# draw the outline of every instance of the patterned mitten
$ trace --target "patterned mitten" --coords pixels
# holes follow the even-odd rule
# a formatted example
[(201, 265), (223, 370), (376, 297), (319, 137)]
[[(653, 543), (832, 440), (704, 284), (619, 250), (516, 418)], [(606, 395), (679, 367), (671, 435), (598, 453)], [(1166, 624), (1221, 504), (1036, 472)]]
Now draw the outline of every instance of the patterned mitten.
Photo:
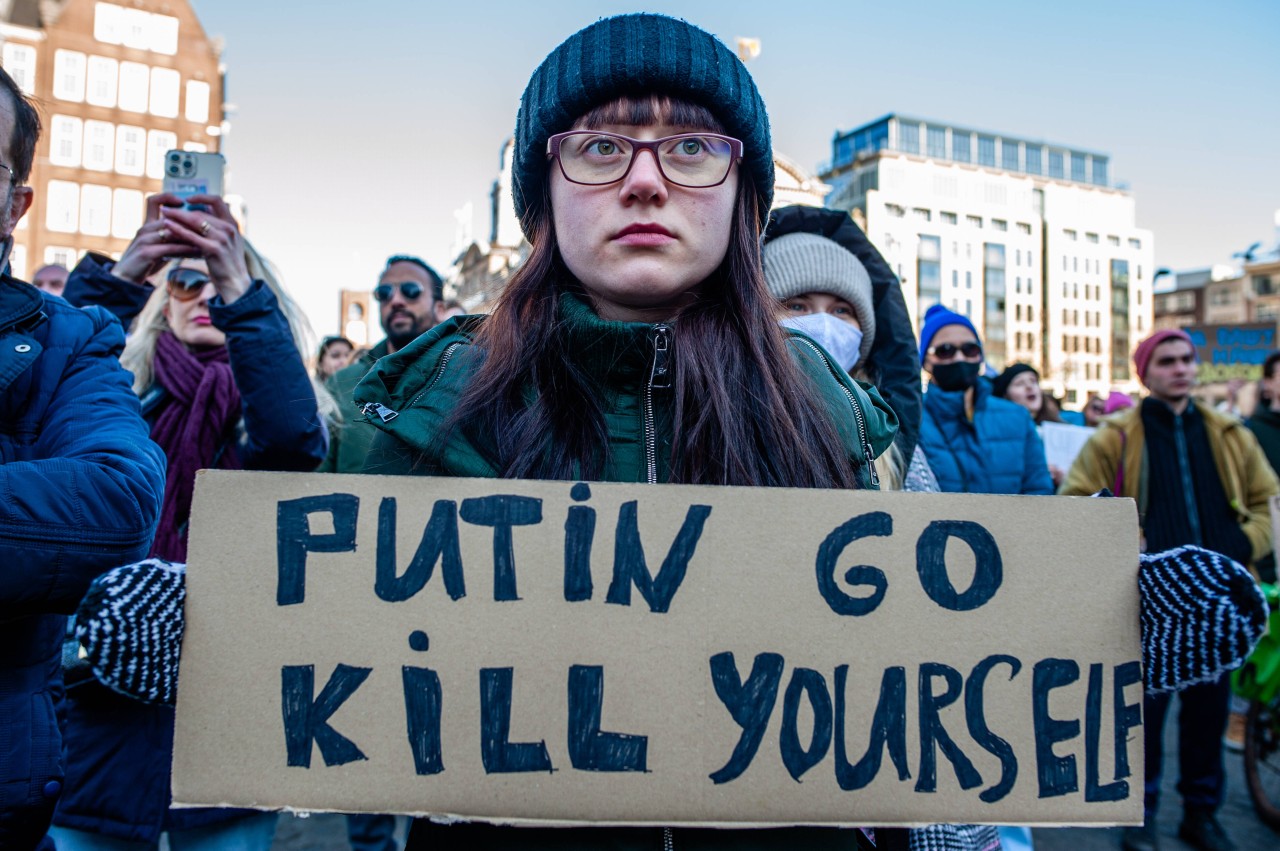
[(1140, 555), (1139, 586), (1141, 606), (1142, 645), (1146, 692), (1153, 693), (1176, 691), (1198, 683), (1213, 681), (1226, 672), (1240, 666), (1264, 632), (1268, 614), (1265, 598), (1248, 570), (1224, 555), (1195, 546), (1182, 546), (1160, 553)]
[(181, 644), (184, 631), (185, 565), (156, 559), (149, 559), (110, 570), (94, 581), (79, 608), (76, 617), (76, 636), (86, 651), (88, 661), (98, 681), (117, 692), (145, 702), (171, 705), (175, 702)]

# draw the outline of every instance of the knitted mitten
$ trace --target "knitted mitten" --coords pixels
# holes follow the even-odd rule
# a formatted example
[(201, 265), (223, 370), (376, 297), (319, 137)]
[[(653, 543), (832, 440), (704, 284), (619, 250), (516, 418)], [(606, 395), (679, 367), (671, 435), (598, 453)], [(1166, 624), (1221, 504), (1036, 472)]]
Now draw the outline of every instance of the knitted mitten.
[(1141, 605), (1142, 645), (1146, 692), (1155, 693), (1174, 691), (1191, 685), (1215, 680), (1224, 673), (1241, 665), (1264, 631), (1268, 614), (1264, 596), (1247, 569), (1223, 555), (1195, 546), (1182, 546), (1160, 553), (1140, 555), (1139, 586)]
[(115, 568), (93, 581), (76, 614), (76, 636), (85, 649), (94, 674), (101, 683), (122, 694), (145, 702), (171, 705), (175, 702), (180, 650), (184, 631), (185, 565), (154, 559)]

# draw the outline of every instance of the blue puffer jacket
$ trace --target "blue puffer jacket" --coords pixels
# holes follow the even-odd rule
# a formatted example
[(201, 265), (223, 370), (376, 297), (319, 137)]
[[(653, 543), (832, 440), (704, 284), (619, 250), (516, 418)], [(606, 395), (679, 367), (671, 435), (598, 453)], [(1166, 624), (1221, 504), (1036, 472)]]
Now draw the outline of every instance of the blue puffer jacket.
[[(168, 707), (148, 705), (120, 696), (93, 682), (70, 689), (66, 733), (66, 787), (54, 818), (54, 824), (127, 840), (155, 842), (162, 831), (203, 826), (238, 817), (242, 811), (209, 809), (169, 810), (174, 710)], [(326, 456), (327, 438), (310, 381), (274, 294), (260, 280), (230, 306), (215, 297), (209, 305), (213, 325), (226, 333), (232, 371), (242, 398), (245, 431), (237, 451), (246, 469), (310, 471)], [(104, 259), (88, 256), (73, 272), (65, 291), (72, 300), (115, 299), (114, 312), (126, 323), (134, 319), (125, 303), (143, 306), (151, 289), (113, 277)], [(152, 420), (162, 408), (147, 412)]]
[(67, 621), (93, 578), (108, 569), (144, 556), (151, 542), (162, 499), (165, 470), (164, 454), (151, 442), (127, 373), (116, 360), (125, 341), (119, 325), (102, 309), (79, 310), (6, 275), (0, 276), (0, 848), (33, 848), (43, 835), (64, 778), (57, 716), (62, 714), (61, 647)]
[(973, 421), (965, 415), (963, 391), (947, 392), (932, 384), (924, 396), (924, 411), (920, 442), (943, 492), (1048, 495), (1054, 493), (1042, 442), (1026, 409), (1015, 403), (992, 396), (990, 382), (980, 378), (976, 386)]

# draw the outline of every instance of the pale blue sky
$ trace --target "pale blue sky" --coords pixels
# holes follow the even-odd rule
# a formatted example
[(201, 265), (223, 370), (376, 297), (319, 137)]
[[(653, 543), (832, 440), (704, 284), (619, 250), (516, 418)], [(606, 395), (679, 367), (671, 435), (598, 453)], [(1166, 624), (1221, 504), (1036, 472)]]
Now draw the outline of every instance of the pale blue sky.
[(1273, 214), (1280, 206), (1280, 3), (1275, 0), (1011, 2), (816, 0), (658, 3), (497, 1), (438, 4), (408, 1), (273, 3), (257, 0), (192, 0), (209, 33), (227, 39), (228, 101), (237, 107), (226, 147), (233, 191), (247, 197), (253, 241), (282, 268), (321, 333), (337, 330), (337, 288), (372, 286), (386, 255), (411, 251), (445, 268), (454, 236), (454, 210), (471, 201), (477, 238), (488, 237), (488, 197), (502, 142), (512, 132), (520, 94), (535, 66), (563, 38), (601, 16), (642, 9), (682, 16), (731, 44), (736, 36), (761, 37), (764, 51), (750, 66), (771, 115), (775, 147), (810, 170), (830, 156), (831, 135), (888, 113), (900, 112), (1110, 153), (1113, 179), (1130, 184), (1137, 201), (1138, 224), (1155, 232), (1157, 264), (1177, 268), (1209, 265), (1258, 240), (1273, 240)]

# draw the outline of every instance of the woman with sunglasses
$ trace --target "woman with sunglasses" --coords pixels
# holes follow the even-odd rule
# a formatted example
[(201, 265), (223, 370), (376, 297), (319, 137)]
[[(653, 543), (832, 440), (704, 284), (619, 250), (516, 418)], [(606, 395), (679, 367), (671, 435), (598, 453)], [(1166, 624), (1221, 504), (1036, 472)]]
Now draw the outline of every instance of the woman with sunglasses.
[(981, 375), (984, 367), (983, 350), (977, 331), (967, 317), (935, 304), (926, 314), (921, 333), (920, 358), (924, 370), (932, 377), (924, 398), (920, 443), (943, 492), (1007, 494), (1052, 494), (1054, 490), (1042, 444), (1029, 413), (1021, 405), (993, 396), (991, 382)]
[[(783, 332), (763, 279), (758, 241), (773, 188), (772, 159), (765, 108), (742, 62), (713, 36), (671, 17), (637, 14), (604, 19), (571, 37), (542, 63), (525, 92), (517, 121), (513, 182), (516, 211), (532, 246), (529, 258), (508, 283), (491, 315), (450, 320), (377, 364), (356, 389), (355, 400), (379, 429), (366, 471), (510, 478), (809, 487), (872, 487), (871, 461), (892, 442), (897, 420), (873, 389), (864, 389), (815, 345)], [(854, 847), (854, 832), (825, 829), (774, 831), (686, 831), (657, 828), (545, 829), (418, 823), (411, 829), (409, 848), (587, 848)]]
[[(185, 210), (177, 197), (161, 194), (148, 200), (148, 219), (117, 264), (91, 255), (74, 270), (66, 290), (69, 300), (107, 304), (126, 322), (137, 319), (120, 361), (132, 374), (152, 438), (164, 451), (169, 465), (161, 517), (150, 556), (185, 562), (188, 522), (196, 471), (203, 468), (310, 471), (322, 460), (327, 445), (321, 411), (301, 354), (310, 350), (307, 320), (280, 287), (268, 266), (243, 237), (221, 197), (197, 196), (188, 200), (208, 209)], [(276, 815), (246, 811), (169, 809), (169, 770), (172, 758), (173, 709), (126, 698), (91, 680), (70, 690), (65, 745), (67, 775), (51, 833), (60, 851), (101, 848), (154, 849), (164, 831), (172, 848), (224, 848), (268, 850), (274, 833)]]

